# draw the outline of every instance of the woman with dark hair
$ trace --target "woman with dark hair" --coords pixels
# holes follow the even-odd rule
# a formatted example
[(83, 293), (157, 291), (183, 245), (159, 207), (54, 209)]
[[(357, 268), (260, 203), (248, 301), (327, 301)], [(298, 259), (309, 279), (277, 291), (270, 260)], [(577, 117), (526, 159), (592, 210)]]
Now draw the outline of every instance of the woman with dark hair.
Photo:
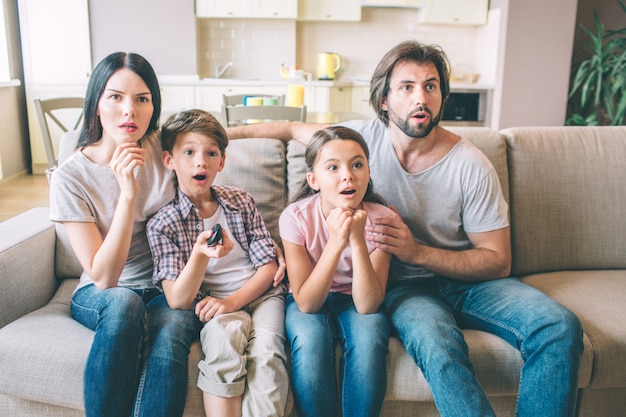
[(161, 101), (158, 80), (150, 64), (138, 54), (118, 52), (108, 56), (96, 66), (88, 84), (84, 108), (85, 120), (76, 150), (54, 173), (51, 180), (51, 220), (63, 224), (83, 271), (72, 299), (71, 316), (85, 326), (96, 331), (84, 374), (84, 402), (87, 416), (182, 416), (186, 399), (189, 348), (199, 333), (199, 323), (193, 311), (170, 309), (164, 297), (152, 283), (153, 262), (145, 230), (147, 220), (175, 196), (173, 177), (161, 162), (161, 148), (157, 132)]

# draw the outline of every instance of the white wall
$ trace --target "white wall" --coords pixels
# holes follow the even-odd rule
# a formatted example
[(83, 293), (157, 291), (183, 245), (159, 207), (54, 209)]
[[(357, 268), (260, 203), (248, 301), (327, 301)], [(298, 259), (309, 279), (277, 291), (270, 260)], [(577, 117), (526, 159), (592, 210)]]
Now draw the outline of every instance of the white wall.
[(492, 128), (499, 129), (516, 126), (540, 126), (563, 125), (566, 117), (567, 101), (577, 5), (577, 0), (527, 0), (523, 1), (492, 0), (492, 7), (500, 5), (506, 16), (503, 20), (503, 56), (500, 60), (499, 77), (495, 92), (493, 105), (499, 110), (499, 115), (492, 120)]
[(196, 32), (193, 0), (89, 0), (90, 27), (91, 35), (92, 61), (95, 65), (110, 53), (118, 51), (126, 51), (139, 53), (149, 61), (159, 75), (183, 75), (196, 74)]

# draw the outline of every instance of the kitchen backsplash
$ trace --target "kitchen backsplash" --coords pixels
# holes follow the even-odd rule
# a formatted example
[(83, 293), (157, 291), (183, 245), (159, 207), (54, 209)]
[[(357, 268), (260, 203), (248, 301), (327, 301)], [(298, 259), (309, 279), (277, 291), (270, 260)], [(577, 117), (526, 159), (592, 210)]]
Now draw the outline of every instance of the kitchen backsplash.
[(198, 71), (200, 78), (209, 78), (215, 76), (215, 70), (217, 66), (222, 66), (232, 61), (234, 65), (223, 76), (230, 78), (279, 78), (279, 69), (281, 63), (289, 64), (295, 62), (296, 52), (295, 34), (296, 30), (296, 24), (295, 20), (270, 19), (197, 19), (197, 29), (196, 27)]
[(290, 20), (226, 19), (197, 19), (197, 43), (198, 71), (201, 78), (214, 77), (216, 65), (222, 66), (231, 61), (235, 64), (225, 75), (230, 78), (250, 78), (273, 79), (279, 78), (279, 69), (282, 62), (287, 66), (295, 65), (315, 75), (318, 52), (336, 52), (342, 57), (342, 69), (336, 79), (369, 79), (378, 61), (386, 51), (399, 42), (408, 39), (416, 39), (424, 43), (433, 43), (441, 45), (449, 56), (454, 74), (462, 76), (466, 73), (475, 72), (481, 74), (480, 83), (494, 83), (498, 47), (497, 43), (499, 26), (498, 16), (490, 13), (488, 25), (478, 27), (443, 25), (429, 25), (417, 23), (417, 11), (412, 9), (380, 8), (363, 8), (361, 22), (297, 22)]

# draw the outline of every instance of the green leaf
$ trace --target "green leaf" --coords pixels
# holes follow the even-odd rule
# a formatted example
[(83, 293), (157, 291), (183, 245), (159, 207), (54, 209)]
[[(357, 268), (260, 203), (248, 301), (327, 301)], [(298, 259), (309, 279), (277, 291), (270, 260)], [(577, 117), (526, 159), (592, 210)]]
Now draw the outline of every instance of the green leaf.
[[(585, 124), (589, 125), (608, 124), (623, 124), (626, 120), (626, 27), (615, 29), (606, 29), (604, 23), (599, 20), (596, 10), (594, 13), (594, 31), (579, 25), (589, 40), (584, 46), (589, 53), (589, 57), (573, 65), (570, 83), (570, 91), (568, 96), (570, 116), (566, 121), (567, 124)], [(622, 10), (626, 13), (626, 0), (617, 0)]]

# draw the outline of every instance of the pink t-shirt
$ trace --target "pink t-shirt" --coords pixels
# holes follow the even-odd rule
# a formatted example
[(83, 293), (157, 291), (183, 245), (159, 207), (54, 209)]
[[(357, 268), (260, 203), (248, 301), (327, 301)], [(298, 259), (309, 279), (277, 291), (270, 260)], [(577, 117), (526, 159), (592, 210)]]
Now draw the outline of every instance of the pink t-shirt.
[[(306, 247), (312, 267), (314, 266), (321, 256), (323, 250), (328, 241), (329, 236), (326, 222), (321, 209), (321, 200), (319, 193), (309, 197), (305, 198), (289, 205), (282, 213), (279, 220), (280, 235), (283, 240)], [(353, 272), (351, 250), (349, 244), (342, 252), (330, 291), (347, 294), (351, 294)], [(371, 224), (373, 219), (390, 215), (395, 216), (394, 212), (386, 206), (377, 203), (363, 202), (363, 209), (368, 213), (367, 224)], [(372, 243), (366, 240), (369, 253), (373, 252), (374, 248)]]

